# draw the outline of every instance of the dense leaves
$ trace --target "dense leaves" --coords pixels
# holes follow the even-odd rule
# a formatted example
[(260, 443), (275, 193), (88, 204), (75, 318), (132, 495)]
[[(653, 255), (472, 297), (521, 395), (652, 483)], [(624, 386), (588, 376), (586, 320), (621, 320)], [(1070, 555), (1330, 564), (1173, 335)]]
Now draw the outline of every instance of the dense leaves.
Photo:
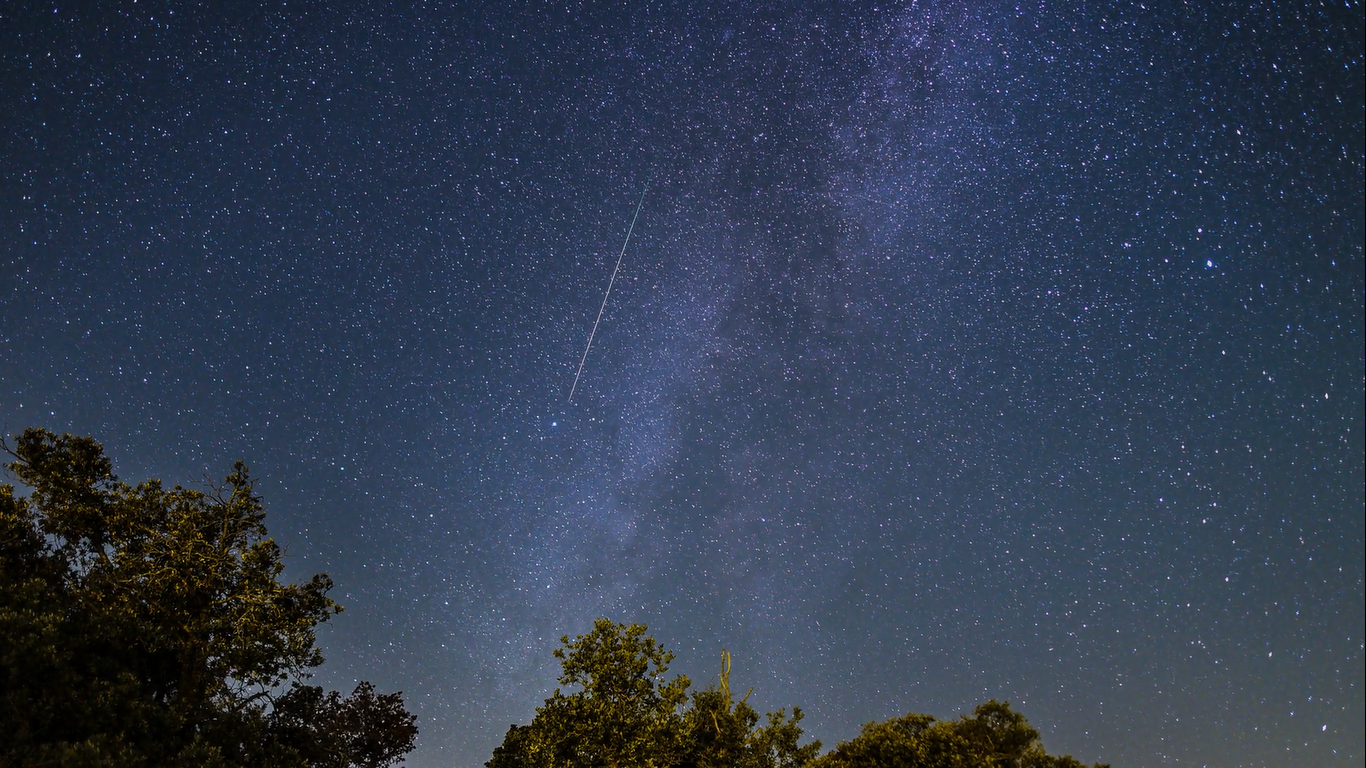
[(756, 727), (760, 717), (744, 700), (733, 702), (728, 687), (728, 665), (723, 671), (719, 686), (695, 692), (688, 707), (690, 681), (684, 676), (665, 679), (673, 655), (662, 649), (640, 624), (622, 625), (600, 618), (589, 633), (573, 639), (565, 637), (554, 655), (561, 660), (560, 685), (573, 690), (556, 689), (539, 709), (530, 726), (512, 726), (488, 763), (489, 768), (631, 767), (652, 768), (794, 768), (807, 762), (819, 749), (819, 743), (799, 747), (801, 714), (771, 713), (764, 727)]
[[(7, 467), (28, 491), (0, 486), (0, 768), (38, 766), (337, 768), (390, 766), (412, 750), (417, 729), (399, 694), (379, 694), (366, 682), (345, 697), (304, 682), (321, 661), (314, 628), (341, 610), (327, 595), (332, 581), (322, 574), (300, 583), (283, 583), (282, 550), (266, 534), (263, 506), (240, 462), (221, 484), (200, 490), (165, 488), (156, 480), (131, 486), (120, 481), (95, 440), (31, 429), (18, 436)], [(819, 741), (802, 745), (801, 709), (760, 714), (730, 691), (730, 657), (725, 652), (717, 684), (692, 692), (687, 676), (667, 676), (673, 657), (639, 626), (599, 619), (585, 635), (561, 638), (559, 684), (527, 726), (512, 726), (486, 766), (490, 768), (1083, 768), (1074, 758), (1048, 755), (1025, 717), (993, 699), (954, 721), (913, 714), (865, 725), (859, 735), (821, 756)]]
[(574, 640), (562, 638), (564, 647), (555, 651), (562, 664), (561, 685), (580, 689), (567, 694), (558, 688), (539, 710), (533, 723), (525, 729), (514, 726), (489, 765), (499, 768), (570, 765), (654, 767), (675, 764), (682, 742), (681, 722), (675, 710), (684, 702), (689, 681), (684, 676), (664, 681), (672, 655), (659, 647), (640, 625), (623, 626), (599, 619), (591, 632)]
[(673, 655), (659, 647), (640, 624), (620, 625), (600, 618), (589, 633), (572, 640), (566, 637), (555, 654), (562, 662), (561, 686), (576, 686), (569, 694), (557, 688), (528, 726), (512, 726), (486, 766), (493, 768), (618, 768), (629, 766), (684, 768), (1085, 768), (1077, 759), (1047, 755), (1036, 730), (1006, 704), (992, 700), (976, 708), (973, 716), (945, 722), (918, 713), (864, 726), (860, 735), (819, 757), (820, 741), (801, 746), (801, 710), (770, 712), (763, 727), (746, 698), (733, 702), (729, 685), (730, 658), (724, 653), (719, 685), (693, 693), (689, 702), (687, 677), (664, 678)]
[(0, 486), (0, 734), (0, 765), (237, 766), (388, 766), (411, 749), (416, 730), (398, 695), (376, 696), (367, 683), (346, 699), (300, 683), (323, 660), (315, 644), (315, 626), (341, 610), (326, 594), (333, 584), (324, 574), (298, 584), (282, 583), (281, 550), (266, 534), (263, 508), (244, 465), (238, 463), (222, 484), (200, 491), (148, 481), (132, 487), (118, 480), (96, 441), (31, 429), (18, 436), (8, 468), (30, 491), (24, 498), (10, 485)]
[(1030, 726), (1022, 715), (1011, 710), (1008, 704), (992, 700), (975, 708), (973, 717), (964, 716), (952, 721), (939, 721), (928, 715), (911, 714), (879, 723), (871, 723), (864, 726), (860, 735), (850, 741), (841, 743), (830, 753), (813, 762), (810, 768), (1084, 768), (1083, 764), (1069, 756), (1048, 756), (1039, 740), (1039, 732)]
[(404, 709), (400, 694), (376, 694), (371, 684), (362, 681), (348, 698), (342, 699), (337, 691), (325, 693), (321, 687), (296, 685), (275, 701), (268, 720), (272, 751), (282, 754), (296, 754), (318, 768), (372, 767), (389, 765), (398, 757), (412, 750), (417, 732), (413, 716)]

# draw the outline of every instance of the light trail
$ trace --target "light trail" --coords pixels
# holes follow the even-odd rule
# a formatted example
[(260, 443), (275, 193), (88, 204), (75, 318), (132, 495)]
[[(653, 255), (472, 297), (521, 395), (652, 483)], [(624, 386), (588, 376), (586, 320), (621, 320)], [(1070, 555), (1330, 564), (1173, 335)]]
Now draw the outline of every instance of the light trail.
[(567, 402), (571, 401), (576, 390), (588, 355), (590, 351), (598, 326), (601, 320), (630, 239), (652, 177), (647, 179), (647, 181), (641, 192), (636, 208), (609, 282), (605, 295), (594, 323), (584, 352), (568, 397)]

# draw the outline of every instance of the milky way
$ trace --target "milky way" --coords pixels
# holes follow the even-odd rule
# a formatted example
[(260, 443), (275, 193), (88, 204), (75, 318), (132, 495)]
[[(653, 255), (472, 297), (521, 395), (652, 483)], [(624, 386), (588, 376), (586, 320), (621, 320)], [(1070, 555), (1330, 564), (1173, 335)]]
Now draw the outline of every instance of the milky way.
[[(0, 8), (0, 423), (96, 435), (125, 479), (193, 480), (251, 464), (294, 577), (327, 570), (347, 611), (324, 629), (322, 683), (403, 689), (423, 728), (412, 766), (481, 765), (511, 722), (526, 722), (555, 684), (554, 646), (598, 617), (644, 622), (698, 684), (714, 679), (722, 646), (759, 710), (801, 705), (809, 732), (831, 746), (866, 722), (915, 711), (951, 717), (990, 697), (1010, 700), (1041, 729), (1048, 750), (1121, 765), (1360, 765), (1363, 758), (1364, 495), (1363, 12), (1360, 4), (891, 3), (529, 6), (455, 10), (444, 5), (128, 3), (93, 10), (21, 3)], [(565, 401), (638, 194), (652, 180), (574, 399)]]

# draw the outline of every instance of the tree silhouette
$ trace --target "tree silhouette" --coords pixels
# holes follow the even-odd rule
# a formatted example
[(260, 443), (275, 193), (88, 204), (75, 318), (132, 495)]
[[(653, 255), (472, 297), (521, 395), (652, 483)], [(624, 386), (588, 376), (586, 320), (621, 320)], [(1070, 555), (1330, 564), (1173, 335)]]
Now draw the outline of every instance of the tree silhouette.
[(263, 507), (240, 461), (222, 483), (200, 491), (148, 481), (132, 487), (118, 480), (99, 442), (30, 428), (17, 436), (8, 468), (30, 491), (25, 498), (10, 485), (0, 486), (0, 734), (0, 765), (236, 766), (384, 766), (411, 750), (416, 730), (398, 695), (376, 696), (366, 683), (346, 700), (300, 684), (322, 660), (313, 628), (341, 610), (327, 595), (333, 583), (324, 573), (297, 584), (282, 583), (281, 549), (266, 533)]
[(993, 700), (978, 706), (971, 715), (944, 722), (928, 715), (912, 714), (866, 725), (858, 736), (819, 756), (821, 742), (800, 745), (802, 710), (770, 712), (761, 727), (758, 713), (747, 703), (749, 693), (735, 702), (730, 687), (731, 656), (723, 650), (718, 684), (688, 695), (689, 679), (680, 676), (665, 680), (672, 657), (638, 624), (625, 625), (598, 618), (591, 631), (572, 640), (566, 636), (555, 653), (563, 665), (559, 683), (574, 690), (555, 689), (527, 726), (512, 725), (486, 768), (762, 768), (1086, 768), (1071, 756), (1050, 756), (1039, 741), (1039, 732), (1006, 703)]
[(599, 618), (590, 632), (572, 640), (565, 635), (554, 655), (561, 660), (560, 686), (542, 705), (529, 726), (512, 726), (486, 766), (490, 768), (666, 768), (797, 768), (819, 752), (819, 742), (802, 747), (799, 709), (789, 719), (783, 711), (769, 714), (766, 726), (756, 727), (760, 717), (744, 700), (733, 702), (729, 687), (729, 654), (724, 654), (720, 685), (693, 693), (688, 707), (690, 681), (684, 676), (665, 679), (673, 654), (663, 649), (641, 624), (623, 625)]
[[(1011, 710), (1008, 703), (991, 700), (975, 708), (972, 717), (963, 716), (953, 721), (938, 721), (930, 715), (912, 714), (864, 726), (860, 735), (849, 741), (840, 743), (832, 752), (813, 761), (810, 768), (1086, 768), (1071, 756), (1049, 756), (1039, 741), (1039, 732), (1028, 724), (1023, 715)], [(1096, 763), (1095, 768), (1109, 768)]]

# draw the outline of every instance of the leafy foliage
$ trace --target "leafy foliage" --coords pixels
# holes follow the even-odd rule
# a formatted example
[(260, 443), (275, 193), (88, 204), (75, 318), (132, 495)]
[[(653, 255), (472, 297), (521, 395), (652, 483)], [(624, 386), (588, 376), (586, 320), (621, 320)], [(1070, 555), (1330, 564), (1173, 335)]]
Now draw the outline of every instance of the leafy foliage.
[(557, 688), (539, 709), (533, 723), (523, 730), (514, 727), (489, 766), (639, 766), (650, 768), (675, 764), (681, 745), (681, 722), (676, 711), (686, 698), (687, 677), (664, 680), (673, 655), (659, 647), (640, 624), (618, 625), (600, 618), (589, 633), (572, 640), (565, 636), (554, 655), (561, 660), (560, 686), (579, 688), (568, 694)]
[[(365, 683), (347, 700), (298, 683), (323, 661), (315, 643), (315, 626), (341, 610), (326, 594), (333, 584), (325, 574), (297, 584), (282, 584), (281, 548), (267, 536), (263, 508), (240, 461), (222, 484), (204, 491), (163, 487), (157, 480), (130, 486), (118, 480), (100, 445), (92, 439), (30, 429), (18, 436), (8, 469), (32, 491), (23, 498), (9, 485), (0, 486), (0, 733), (0, 765), (234, 766), (239, 765), (388, 766), (411, 749), (416, 730), (398, 695), (379, 696)], [(287, 681), (296, 686), (277, 696)]]
[(1047, 754), (1039, 741), (1039, 732), (1029, 725), (1022, 715), (1011, 710), (1009, 704), (992, 700), (976, 707), (972, 718), (964, 716), (952, 721), (938, 721), (929, 715), (911, 714), (879, 723), (870, 723), (864, 726), (860, 735), (850, 741), (841, 743), (830, 753), (814, 761), (810, 768), (1084, 768), (1083, 764), (1069, 756), (1056, 757)]
[(768, 713), (764, 726), (745, 696), (734, 702), (729, 686), (730, 656), (724, 652), (719, 684), (686, 696), (689, 680), (681, 676), (665, 681), (668, 663), (673, 660), (639, 624), (623, 625), (599, 618), (590, 633), (574, 639), (562, 638), (562, 647), (554, 652), (562, 665), (561, 685), (578, 687), (568, 694), (557, 688), (528, 726), (512, 725), (486, 768), (582, 768), (638, 766), (680, 768), (1086, 768), (1072, 756), (1048, 756), (1039, 740), (1039, 733), (1005, 703), (993, 700), (977, 707), (972, 716), (942, 722), (929, 715), (912, 714), (864, 726), (860, 735), (820, 757), (820, 741), (801, 746), (801, 709)]
[[(119, 481), (98, 442), (31, 428), (18, 436), (8, 468), (30, 491), (19, 497), (12, 485), (0, 485), (0, 735), (0, 768), (42, 766), (334, 768), (390, 766), (413, 749), (417, 729), (399, 694), (379, 694), (366, 682), (346, 697), (303, 682), (321, 662), (314, 628), (341, 610), (327, 595), (333, 583), (322, 573), (300, 583), (283, 583), (282, 551), (267, 535), (262, 504), (240, 462), (221, 484), (204, 490), (166, 489), (156, 480), (131, 486)], [(691, 693), (687, 676), (667, 676), (673, 657), (643, 627), (598, 619), (587, 634), (561, 640), (559, 685), (527, 726), (512, 726), (486, 766), (496, 768), (1085, 768), (1075, 758), (1046, 754), (1036, 730), (1006, 703), (990, 701), (954, 721), (913, 714), (865, 725), (859, 735), (821, 756), (819, 741), (802, 745), (801, 709), (774, 711), (762, 719), (744, 696), (736, 702), (729, 687), (730, 657), (724, 652), (718, 684)]]
[(276, 701), (268, 719), (272, 750), (279, 754), (295, 753), (307, 761), (308, 765), (323, 768), (343, 768), (347, 766), (378, 767), (392, 764), (396, 758), (412, 750), (417, 732), (413, 717), (403, 706), (400, 693), (376, 695), (372, 684), (361, 682), (349, 697), (344, 699), (335, 691), (324, 693), (320, 687), (295, 684)]
[(577, 688), (568, 693), (558, 687), (539, 709), (530, 726), (512, 726), (486, 766), (493, 768), (627, 767), (677, 768), (794, 768), (807, 762), (819, 749), (819, 742), (801, 748), (800, 710), (789, 717), (783, 712), (769, 714), (767, 726), (756, 727), (760, 716), (743, 700), (733, 703), (728, 686), (728, 663), (723, 669), (721, 685), (693, 693), (688, 707), (690, 681), (684, 676), (665, 679), (673, 654), (661, 648), (641, 624), (624, 625), (598, 618), (591, 631), (572, 640), (566, 636), (554, 655), (561, 660), (560, 686)]
[(746, 703), (752, 690), (737, 702), (733, 702), (729, 684), (731, 661), (729, 653), (723, 650), (719, 686), (693, 693), (692, 706), (684, 715), (687, 748), (680, 765), (692, 768), (793, 768), (804, 765), (820, 751), (820, 741), (799, 747), (802, 730), (798, 724), (803, 716), (800, 708), (795, 708), (790, 719), (783, 710), (767, 714), (767, 724), (758, 728), (759, 714)]

